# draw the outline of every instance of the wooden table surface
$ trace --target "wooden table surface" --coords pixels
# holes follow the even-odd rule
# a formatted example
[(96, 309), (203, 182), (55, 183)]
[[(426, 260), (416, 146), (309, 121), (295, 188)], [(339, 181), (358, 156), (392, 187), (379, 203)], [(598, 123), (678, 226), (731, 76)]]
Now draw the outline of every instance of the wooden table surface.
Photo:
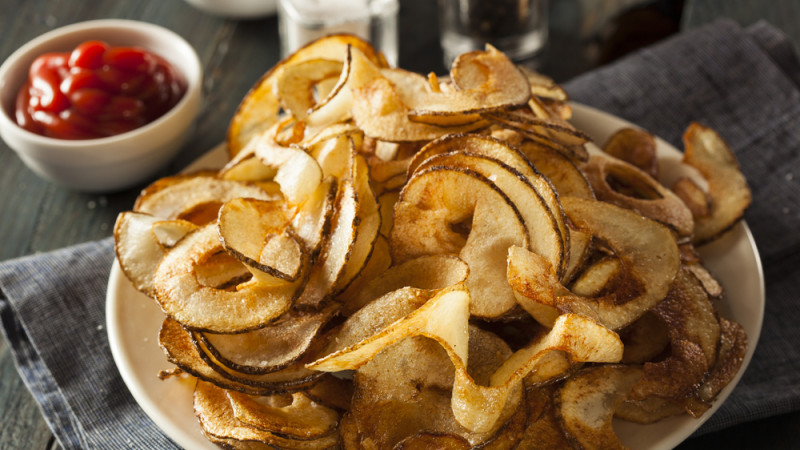
[[(157, 176), (174, 173), (223, 140), (228, 122), (240, 100), (255, 80), (280, 59), (276, 17), (239, 21), (221, 19), (196, 10), (181, 0), (96, 0), (90, 1), (36, 0), (2, 0), (0, 19), (0, 62), (25, 42), (53, 28), (85, 20), (108, 18), (134, 19), (159, 24), (180, 34), (196, 49), (202, 61), (205, 77), (205, 103), (193, 135), (178, 157)], [(40, 179), (28, 169), (4, 143), (0, 144), (0, 261), (110, 236), (117, 213), (130, 208), (142, 185), (122, 192), (110, 194), (87, 194), (67, 190)], [(0, 340), (0, 449), (42, 449), (59, 447), (44, 421), (37, 406), (20, 379), (5, 341)], [(423, 0), (401, 0), (399, 27), (401, 33), (399, 66), (424, 73), (444, 71), (438, 40), (435, 2)], [(685, 2), (682, 26), (691, 27), (725, 14), (746, 24), (762, 17), (768, 17), (793, 37), (800, 38), (800, 14), (790, 0), (763, 3), (757, 0), (704, 0)], [(705, 448), (711, 445), (726, 445), (730, 448), (792, 448), (800, 420), (800, 414), (792, 414), (745, 425), (686, 442), (681, 448)], [(581, 1), (567, 0), (554, 5), (552, 13), (559, 14), (553, 21), (552, 48), (582, 55), (584, 42), (564, 27)], [(591, 68), (594, 63), (585, 56), (547, 61), (541, 70), (562, 81)]]

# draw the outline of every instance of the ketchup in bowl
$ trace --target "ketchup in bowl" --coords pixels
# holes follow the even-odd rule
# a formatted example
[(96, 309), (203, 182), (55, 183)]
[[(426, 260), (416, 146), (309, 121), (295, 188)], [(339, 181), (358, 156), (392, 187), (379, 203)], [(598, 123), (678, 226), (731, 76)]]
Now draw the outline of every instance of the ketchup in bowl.
[(61, 139), (91, 139), (112, 136), (138, 128), (162, 116), (178, 102), (186, 91), (186, 82), (170, 64), (158, 55), (137, 47), (113, 47), (101, 41), (86, 41), (69, 53), (48, 53), (36, 58), (29, 70), (29, 78), (17, 94), (15, 115), (17, 124), (27, 130), (44, 136)]

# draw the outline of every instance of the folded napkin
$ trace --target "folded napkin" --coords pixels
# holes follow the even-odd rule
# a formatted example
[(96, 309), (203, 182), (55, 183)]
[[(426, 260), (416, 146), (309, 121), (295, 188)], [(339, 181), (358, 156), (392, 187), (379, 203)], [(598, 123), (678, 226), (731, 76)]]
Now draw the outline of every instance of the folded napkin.
[[(754, 202), (746, 217), (760, 249), (766, 277), (767, 307), (761, 341), (748, 371), (730, 398), (699, 432), (713, 431), (742, 422), (800, 409), (800, 312), (796, 306), (796, 280), (800, 278), (800, 234), (796, 232), (800, 210), (800, 164), (798, 148), (800, 141), (800, 65), (791, 46), (779, 32), (765, 23), (744, 30), (724, 20), (686, 33), (571, 81), (565, 87), (575, 100), (597, 107), (641, 125), (680, 148), (680, 136), (690, 121), (699, 121), (716, 129), (732, 145), (753, 188)], [(108, 239), (44, 254), (34, 255), (0, 264), (0, 320), (23, 381), (41, 406), (46, 419), (63, 448), (171, 448), (175, 446), (144, 414), (128, 392), (113, 363), (106, 335), (104, 310), (105, 288), (113, 257), (113, 243)]]

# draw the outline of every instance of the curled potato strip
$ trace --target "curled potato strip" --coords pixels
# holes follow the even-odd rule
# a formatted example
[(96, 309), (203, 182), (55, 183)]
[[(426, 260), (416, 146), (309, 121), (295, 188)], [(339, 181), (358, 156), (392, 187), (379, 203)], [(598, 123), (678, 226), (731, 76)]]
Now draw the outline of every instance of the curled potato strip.
[(708, 215), (695, 218), (694, 245), (700, 245), (713, 241), (740, 221), (752, 200), (752, 195), (735, 155), (725, 141), (713, 130), (697, 123), (692, 123), (686, 131), (683, 138), (685, 148), (684, 163), (694, 167), (701, 173), (708, 183), (709, 210)]
[(345, 349), (335, 352), (309, 364), (310, 369), (330, 372), (356, 369), (371, 359), (384, 348), (406, 337), (420, 335), (434, 339), (446, 350), (455, 368), (455, 379), (451, 404), (456, 420), (470, 431), (481, 432), (490, 430), (498, 419), (511, 391), (521, 383), (524, 376), (537, 369), (542, 359), (552, 351), (565, 351), (573, 361), (616, 362), (622, 358), (622, 343), (615, 333), (589, 319), (570, 314), (560, 316), (552, 330), (547, 334), (526, 347), (514, 353), (490, 378), (490, 386), (479, 386), (467, 372), (468, 348), (469, 293), (462, 283), (442, 290), (424, 305), (373, 335)]
[(263, 165), (276, 170), (273, 180), (279, 184), (281, 192), (289, 204), (296, 205), (304, 203), (314, 192), (323, 179), (323, 173), (317, 161), (301, 147), (295, 145), (283, 146), (275, 140), (275, 130), (273, 129), (254, 138), (253, 143), (255, 155)]
[[(590, 182), (598, 199), (626, 208), (633, 210), (644, 216), (669, 226), (681, 237), (691, 236), (695, 226), (691, 211), (678, 196), (649, 175), (643, 170), (627, 162), (608, 155), (592, 155), (583, 168), (585, 175)], [(616, 189), (613, 184), (620, 184), (627, 189)]]
[(117, 219), (114, 230), (115, 240), (115, 251), (120, 267), (136, 289), (152, 298), (156, 297), (153, 282), (154, 273), (165, 253), (180, 240), (183, 236), (196, 228), (194, 224), (180, 220), (166, 220), (144, 213), (128, 211), (120, 214)]
[(521, 259), (514, 264), (509, 264), (510, 269), (516, 266), (525, 268), (508, 277), (519, 303), (538, 320), (547, 326), (553, 307), (562, 313), (577, 313), (596, 320), (611, 329), (616, 330), (630, 324), (665, 297), (680, 266), (680, 253), (669, 229), (634, 212), (603, 202), (566, 196), (561, 202), (567, 214), (580, 230), (589, 233), (606, 242), (616, 254), (622, 266), (624, 279), (613, 292), (597, 297), (586, 297), (572, 293), (557, 280), (549, 263), (538, 257), (525, 261)]
[(348, 45), (357, 48), (373, 62), (381, 67), (387, 66), (385, 59), (367, 42), (354, 35), (346, 34), (336, 34), (313, 42), (303, 47), (276, 65), (258, 80), (241, 102), (229, 126), (227, 137), (228, 150), (231, 156), (235, 156), (254, 134), (270, 126), (279, 120), (280, 106), (277, 82), (286, 68), (306, 61), (322, 58), (343, 61), (346, 57)]
[[(164, 256), (155, 273), (154, 280), (156, 299), (167, 314), (189, 328), (222, 333), (240, 332), (261, 327), (275, 319), (286, 311), (290, 306), (299, 282), (267, 285), (258, 282), (259, 277), (255, 276), (249, 281), (238, 286), (236, 290), (225, 290), (203, 285), (197, 280), (196, 269), (203, 261), (223, 248), (215, 225), (209, 225), (189, 234)], [(247, 266), (249, 270), (257, 273), (258, 269)]]

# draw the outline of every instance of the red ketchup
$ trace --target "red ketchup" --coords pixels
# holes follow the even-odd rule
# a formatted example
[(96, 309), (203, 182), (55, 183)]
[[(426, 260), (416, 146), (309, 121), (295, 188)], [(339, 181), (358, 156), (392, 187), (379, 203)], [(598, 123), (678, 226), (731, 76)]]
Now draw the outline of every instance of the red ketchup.
[(25, 129), (44, 136), (61, 139), (95, 139), (120, 134), (140, 127), (162, 116), (178, 102), (186, 91), (186, 82), (170, 64), (159, 56), (140, 48), (128, 47), (112, 47), (101, 41), (88, 41), (79, 45), (70, 53), (48, 53), (37, 58), (30, 67), (28, 80), (19, 91), (16, 101), (16, 122)]

